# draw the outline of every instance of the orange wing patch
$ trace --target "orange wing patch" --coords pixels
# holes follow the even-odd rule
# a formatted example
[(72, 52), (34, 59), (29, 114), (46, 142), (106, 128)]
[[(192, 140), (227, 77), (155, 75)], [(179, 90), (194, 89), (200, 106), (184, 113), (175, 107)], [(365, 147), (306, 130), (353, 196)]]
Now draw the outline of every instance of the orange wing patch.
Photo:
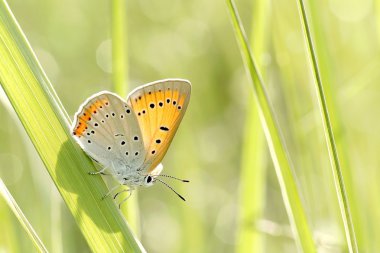
[(181, 120), (182, 120), (184, 113), (182, 110), (185, 101), (185, 97), (190, 94), (180, 94), (179, 90), (174, 90), (171, 92), (165, 92), (165, 109), (163, 114), (161, 120), (156, 131), (150, 146), (146, 159), (150, 159), (152, 162), (149, 167), (148, 172), (150, 172), (161, 162), (169, 147), (177, 130)]
[(103, 106), (108, 105), (109, 101), (106, 99), (102, 99), (100, 100), (92, 101), (84, 106), (83, 107), (81, 111), (77, 114), (77, 118), (76, 119), (77, 121), (74, 128), (73, 135), (77, 136), (79, 139), (83, 134), (83, 133), (87, 128), (88, 122), (92, 120), (92, 118), (93, 114), (97, 114), (99, 109), (103, 108)]
[(179, 80), (168, 80), (158, 83), (154, 83), (146, 86), (142, 89), (139, 89), (132, 93), (128, 99), (128, 104), (132, 107), (136, 114), (143, 137), (145, 147), (147, 154), (145, 159), (148, 167), (146, 172), (150, 173), (161, 161), (166, 153), (169, 146), (178, 128), (179, 124), (182, 119), (189, 101), (191, 86), (187, 81)]
[[(141, 94), (130, 100), (131, 104), (130, 106), (132, 107), (138, 119), (138, 120), (142, 133), (144, 141), (145, 139), (149, 139), (151, 138), (151, 134), (150, 130), (151, 129), (146, 127), (150, 125), (150, 118), (146, 116), (149, 114), (147, 113), (148, 109), (146, 104), (146, 99), (145, 95)], [(144, 144), (146, 145), (145, 141)]]

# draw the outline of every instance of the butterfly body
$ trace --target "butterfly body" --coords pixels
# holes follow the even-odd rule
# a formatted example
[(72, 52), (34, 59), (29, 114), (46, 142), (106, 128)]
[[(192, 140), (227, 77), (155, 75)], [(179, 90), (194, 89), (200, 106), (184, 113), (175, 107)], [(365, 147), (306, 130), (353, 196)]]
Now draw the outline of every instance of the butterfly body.
[(138, 186), (150, 186), (156, 181), (155, 177), (159, 176), (163, 168), (161, 162), (177, 130), (189, 102), (191, 87), (190, 81), (179, 79), (167, 79), (140, 86), (131, 92), (126, 101), (114, 93), (104, 91), (93, 95), (82, 104), (75, 116), (72, 128), (72, 133), (75, 139), (89, 156), (104, 167), (99, 173), (111, 174), (120, 184), (129, 186), (132, 190)]

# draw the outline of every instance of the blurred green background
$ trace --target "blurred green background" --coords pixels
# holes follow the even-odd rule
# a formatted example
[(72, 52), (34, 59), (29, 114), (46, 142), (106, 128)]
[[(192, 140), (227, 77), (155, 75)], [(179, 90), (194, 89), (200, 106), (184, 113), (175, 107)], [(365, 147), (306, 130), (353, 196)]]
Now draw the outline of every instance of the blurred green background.
[[(294, 252), (296, 248), (290, 229), (278, 183), (266, 145), (263, 145), (263, 213), (258, 220), (240, 220), (241, 161), (243, 145), (246, 140), (245, 121), (252, 89), (245, 72), (224, 1), (134, 0), (127, 2), (128, 91), (139, 85), (164, 78), (188, 78), (193, 84), (191, 101), (181, 126), (163, 162), (165, 173), (190, 180), (191, 184), (171, 183), (188, 200), (184, 203), (161, 185), (139, 190), (138, 198), (141, 228), (139, 234), (142, 243), (148, 252), (233, 252), (239, 245), (238, 226), (261, 234), (264, 252)], [(380, 246), (380, 236), (378, 229), (380, 223), (379, 172), (380, 128), (379, 113), (380, 100), (378, 80), (380, 75), (379, 41), (380, 21), (380, 1), (364, 0), (322, 0), (309, 2), (307, 6), (310, 15), (327, 96), (340, 153), (359, 245), (362, 252), (375, 252)], [(284, 138), (304, 206), (319, 252), (347, 252), (342, 222), (332, 177), (321, 119), (296, 1), (260, 1), (238, 0), (237, 4), (247, 32), (255, 36), (256, 28), (261, 30), (262, 46), (254, 55), (264, 75), (267, 91)], [(72, 116), (84, 100), (96, 92), (112, 89), (111, 67), (111, 10), (109, 1), (70, 0), (66, 1), (37, 0), (9, 0), (9, 5), (30, 43), (68, 113)], [(0, 175), (40, 237), (51, 252), (90, 252), (87, 245), (50, 178), (32, 144), (11, 108), (5, 104), (0, 107), (0, 165)], [(0, 252), (29, 252), (35, 248), (4, 202), (0, 199)], [(258, 22), (254, 13), (263, 15)]]

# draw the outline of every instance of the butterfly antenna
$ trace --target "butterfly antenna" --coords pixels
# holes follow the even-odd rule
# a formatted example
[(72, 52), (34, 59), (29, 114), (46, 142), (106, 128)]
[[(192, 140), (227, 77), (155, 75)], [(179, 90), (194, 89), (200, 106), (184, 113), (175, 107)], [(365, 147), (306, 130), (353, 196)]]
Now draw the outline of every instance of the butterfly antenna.
[(174, 179), (184, 182), (191, 182), (189, 180), (181, 179), (173, 176), (160, 174), (161, 175), (157, 175), (156, 177), (160, 176)]
[(170, 189), (179, 197), (184, 201), (186, 201), (184, 197), (183, 197), (177, 192), (169, 185), (165, 182), (157, 178), (155, 178), (155, 181), (159, 181), (160, 182)]

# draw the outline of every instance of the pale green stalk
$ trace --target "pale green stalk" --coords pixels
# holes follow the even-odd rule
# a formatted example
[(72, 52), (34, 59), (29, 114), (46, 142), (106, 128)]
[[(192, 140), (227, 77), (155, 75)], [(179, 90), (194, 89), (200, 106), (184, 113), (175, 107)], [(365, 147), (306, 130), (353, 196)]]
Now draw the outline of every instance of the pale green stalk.
[[(266, 159), (267, 151), (265, 143), (265, 137), (261, 125), (259, 115), (259, 110), (254, 100), (253, 96), (249, 96), (247, 109), (244, 138), (242, 152), (242, 166), (240, 178), (240, 193), (239, 216), (237, 232), (237, 237), (236, 252), (264, 252), (264, 246), (263, 233), (257, 229), (257, 224), (259, 220), (263, 218), (265, 203), (266, 171)], [(266, 40), (268, 28), (270, 1), (260, 0), (253, 5), (252, 34), (252, 47), (255, 55), (263, 55), (265, 50), (267, 40)]]
[(32, 51), (25, 37), (10, 10), (6, 2), (2, 0), (0, 4), (0, 82), (5, 92), (50, 175), (88, 244), (93, 252), (146, 252), (131, 230), (112, 199), (100, 200), (107, 189), (101, 178), (89, 176), (87, 172), (96, 170), (91, 162), (71, 136), (67, 114), (62, 106), (55, 92)]
[(112, 78), (114, 90), (115, 92), (124, 97), (127, 93), (128, 88), (127, 85), (127, 33), (126, 24), (127, 20), (126, 13), (127, 10), (126, 5), (126, 0), (111, 0), (111, 16), (112, 48)]
[[(48, 252), (42, 241), (37, 234), (28, 220), (25, 216), (15, 200), (9, 191), (4, 183), (0, 177), (0, 193), (9, 207), (12, 211), (34, 244), (36, 248), (39, 252)], [(6, 233), (6, 231), (2, 231), (2, 233)]]
[(263, 214), (265, 205), (266, 166), (266, 154), (265, 137), (260, 122), (259, 114), (257, 105), (251, 96), (249, 99), (244, 138), (242, 154), (242, 166), (240, 178), (239, 215), (237, 234), (237, 239), (236, 252), (240, 253), (251, 252), (264, 252), (263, 233), (257, 227), (258, 221), (263, 218)]
[(251, 79), (254, 92), (255, 100), (259, 109), (259, 114), (269, 149), (274, 165), (281, 190), (282, 196), (284, 203), (295, 239), (298, 248), (304, 252), (316, 252), (312, 236), (300, 198), (295, 180), (294, 180), (284, 144), (280, 135), (280, 131), (274, 117), (271, 106), (265, 91), (262, 79), (251, 54), (248, 42), (236, 8), (232, 0), (227, 0), (227, 2), (236, 36), (245, 65), (247, 71)]
[[(112, 6), (111, 14), (112, 20), (111, 26), (112, 36), (112, 68), (113, 90), (121, 96), (126, 97), (128, 88), (127, 81), (128, 66), (127, 63), (127, 34), (126, 23), (127, 19), (126, 14), (126, 0), (112, 0), (111, 4)], [(139, 236), (139, 228), (138, 195), (136, 190), (132, 197), (122, 205), (121, 209), (134, 232)], [(128, 193), (123, 193), (117, 198), (121, 200), (128, 197)]]
[(303, 27), (305, 34), (308, 51), (311, 59), (313, 72), (317, 91), (319, 104), (323, 122), (325, 135), (332, 168), (337, 195), (345, 230), (349, 252), (358, 252), (357, 242), (351, 215), (346, 191), (341, 167), (332, 127), (323, 86), (317, 59), (311, 35), (303, 0), (298, 0), (299, 11)]

